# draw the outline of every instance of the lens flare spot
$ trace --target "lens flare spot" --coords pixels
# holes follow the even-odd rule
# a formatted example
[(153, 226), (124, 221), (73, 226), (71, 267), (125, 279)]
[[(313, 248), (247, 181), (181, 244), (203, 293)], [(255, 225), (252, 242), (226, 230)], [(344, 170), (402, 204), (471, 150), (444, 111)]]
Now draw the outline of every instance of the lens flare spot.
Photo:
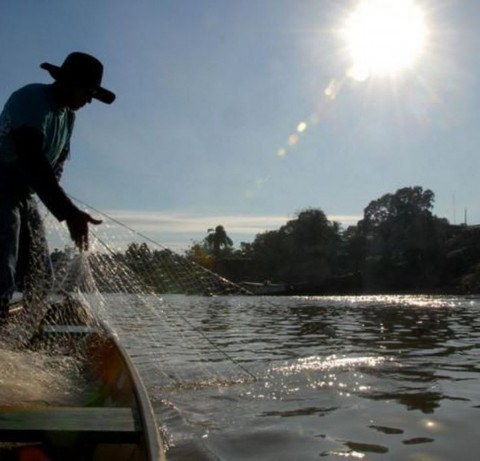
[(286, 156), (287, 152), (285, 148), (279, 148), (277, 151), (277, 156), (281, 158), (284, 158)]
[(424, 427), (432, 431), (440, 432), (444, 430), (445, 429), (443, 425), (437, 421), (429, 419), (425, 420), (423, 422)]
[(288, 141), (289, 146), (294, 146), (298, 141), (298, 135), (294, 134), (293, 134), (289, 136)]
[(348, 77), (358, 82), (362, 82), (366, 81), (369, 77), (370, 73), (369, 69), (366, 66), (358, 64), (353, 65), (347, 72), (347, 77)]
[(303, 133), (305, 131), (307, 127), (307, 123), (305, 122), (300, 122), (297, 127), (297, 132), (299, 133)]
[(329, 84), (324, 91), (324, 94), (328, 99), (333, 100), (336, 98), (341, 86), (341, 84), (336, 80), (331, 80)]

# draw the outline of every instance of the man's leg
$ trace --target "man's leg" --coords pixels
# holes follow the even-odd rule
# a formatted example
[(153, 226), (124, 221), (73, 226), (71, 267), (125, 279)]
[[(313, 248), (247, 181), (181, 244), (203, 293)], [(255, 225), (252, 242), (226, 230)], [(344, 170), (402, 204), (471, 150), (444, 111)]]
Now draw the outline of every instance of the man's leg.
[(52, 284), (52, 275), (49, 264), (49, 254), (44, 225), (36, 204), (35, 199), (31, 198), (26, 200), (21, 210), (21, 222), (22, 222), (19, 239), (20, 245), (17, 267), (17, 287), (22, 287), (23, 295), (26, 302), (35, 304), (40, 302), (45, 299)]
[(6, 317), (8, 313), (8, 306), (15, 289), (15, 274), (18, 255), (20, 224), (20, 216), (18, 200), (7, 195), (0, 195), (0, 316)]
[(8, 299), (0, 299), (0, 323), (8, 318), (9, 306)]

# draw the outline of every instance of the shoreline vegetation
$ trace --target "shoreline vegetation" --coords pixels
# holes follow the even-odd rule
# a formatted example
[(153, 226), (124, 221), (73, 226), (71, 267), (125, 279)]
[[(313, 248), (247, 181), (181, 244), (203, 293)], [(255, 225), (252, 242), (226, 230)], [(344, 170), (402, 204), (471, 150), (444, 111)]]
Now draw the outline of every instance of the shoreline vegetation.
[[(189, 276), (202, 278), (202, 267), (256, 294), (277, 295), (444, 294), (480, 294), (480, 225), (472, 226), (450, 224), (447, 219), (433, 215), (434, 193), (419, 186), (401, 188), (370, 202), (364, 210), (363, 219), (345, 229), (337, 222), (328, 220), (322, 209), (310, 208), (303, 210), (279, 229), (258, 234), (251, 243), (242, 242), (236, 249), (222, 224), (210, 229), (203, 241), (195, 242), (181, 257), (168, 250), (150, 249), (146, 243), (131, 243), (125, 252), (114, 255), (116, 261), (124, 263), (132, 273), (158, 293), (185, 292), (177, 283), (175, 270), (185, 266), (185, 261), (192, 263)], [(54, 265), (65, 258), (63, 252), (57, 250), (51, 255)]]

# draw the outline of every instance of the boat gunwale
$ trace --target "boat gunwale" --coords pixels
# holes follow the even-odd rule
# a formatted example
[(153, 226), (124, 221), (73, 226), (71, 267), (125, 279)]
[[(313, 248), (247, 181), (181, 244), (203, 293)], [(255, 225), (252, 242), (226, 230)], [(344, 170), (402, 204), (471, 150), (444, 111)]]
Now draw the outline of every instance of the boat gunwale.
[[(139, 442), (134, 444), (140, 450), (145, 452), (141, 459), (145, 459), (145, 461), (166, 461), (164, 447), (159, 428), (151, 402), (146, 388), (135, 365), (117, 336), (105, 323), (100, 321), (95, 326), (91, 328), (86, 324), (81, 325), (75, 321), (65, 325), (51, 324), (52, 332), (46, 327), (44, 332), (40, 323), (36, 338), (41, 338), (45, 332), (47, 335), (59, 333), (63, 337), (68, 336), (75, 337), (75, 331), (69, 333), (69, 327), (77, 327), (82, 336), (88, 337), (88, 342), (93, 341), (99, 341), (105, 344), (110, 343), (121, 362), (127, 377), (131, 384), (130, 389), (132, 400), (129, 406), (136, 414), (141, 428)], [(21, 302), (14, 302), (10, 307), (16, 308), (11, 314), (21, 313), (23, 309)], [(90, 367), (96, 368), (93, 355), (88, 362)], [(59, 327), (63, 331), (55, 332), (55, 327)], [(99, 408), (106, 407), (99, 404)], [(68, 406), (64, 407), (67, 411)]]
[(132, 386), (143, 431), (142, 431), (145, 442), (149, 447), (148, 453), (149, 461), (165, 461), (165, 456), (159, 431), (152, 405), (148, 393), (135, 365), (125, 349), (120, 342), (117, 336), (110, 332), (108, 335), (115, 345), (132, 381)]

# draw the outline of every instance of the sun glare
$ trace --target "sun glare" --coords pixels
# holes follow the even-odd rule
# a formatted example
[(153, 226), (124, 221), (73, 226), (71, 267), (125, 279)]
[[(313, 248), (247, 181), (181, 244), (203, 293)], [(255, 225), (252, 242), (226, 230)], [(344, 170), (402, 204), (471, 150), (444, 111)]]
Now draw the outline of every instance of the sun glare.
[(347, 19), (346, 23), (342, 31), (353, 63), (348, 75), (362, 81), (372, 74), (391, 74), (412, 66), (418, 58), (424, 48), (427, 31), (422, 10), (411, 0), (360, 0), (356, 8)]

